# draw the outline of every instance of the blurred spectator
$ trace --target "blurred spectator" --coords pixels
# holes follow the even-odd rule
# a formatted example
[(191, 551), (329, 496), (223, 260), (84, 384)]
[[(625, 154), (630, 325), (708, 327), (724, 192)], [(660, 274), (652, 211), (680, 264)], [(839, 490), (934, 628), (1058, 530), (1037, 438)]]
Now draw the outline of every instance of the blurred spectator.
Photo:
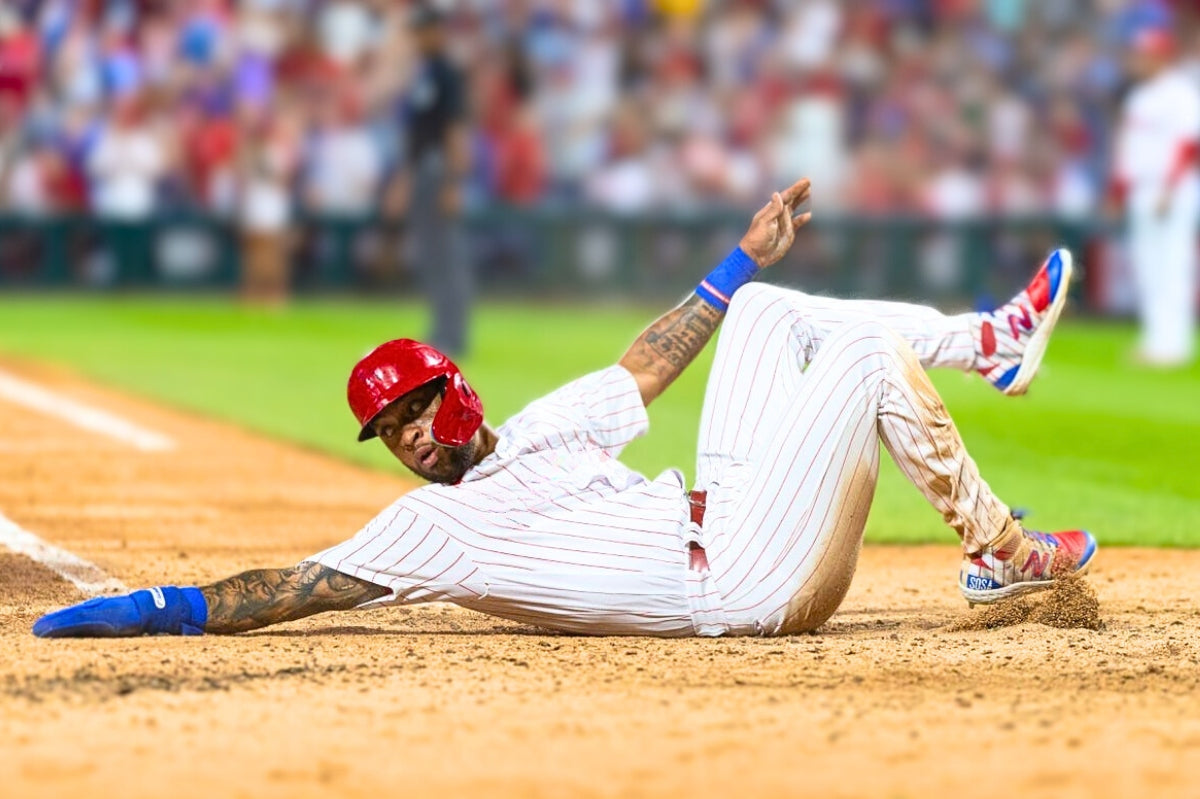
[(498, 200), (511, 204), (528, 206), (536, 203), (541, 197), (545, 188), (547, 171), (545, 147), (532, 110), (528, 105), (522, 105), (512, 111), (495, 132), (495, 148), (494, 159), (495, 169), (494, 192)]
[(37, 89), (40, 78), (40, 48), (35, 32), (29, 29), (16, 9), (7, 4), (0, 6), (0, 100), (18, 111), (23, 111)]
[(318, 122), (305, 157), (304, 195), (308, 208), (319, 213), (351, 217), (369, 214), (375, 207), (384, 165), (378, 147), (365, 126), (362, 103), (351, 88), (346, 88), (336, 97), (324, 98), (317, 113)]
[(55, 37), (57, 42), (50, 55), (49, 70), (49, 87), (60, 103), (67, 107), (94, 107), (94, 113), (102, 113), (102, 107), (98, 105), (104, 96), (105, 88), (99, 57), (99, 42), (93, 31), (90, 18), (82, 14), (69, 15), (65, 22), (65, 29)]
[(665, 191), (664, 187), (657, 183), (649, 148), (649, 132), (640, 112), (635, 106), (626, 105), (618, 114), (612, 131), (608, 163), (593, 173), (588, 182), (586, 196), (588, 200), (605, 209), (620, 214), (632, 215), (650, 210)]
[(374, 20), (370, 11), (363, 2), (352, 0), (331, 0), (320, 10), (317, 22), (322, 49), (337, 63), (351, 67), (361, 59), (369, 47), (374, 33), (373, 28)]
[(8, 190), (8, 207), (19, 213), (35, 215), (70, 212), (82, 209), (86, 201), (84, 184), (79, 175), (72, 170), (61, 149), (51, 142), (39, 141), (29, 147), (14, 165), (9, 179)]
[[(980, 218), (987, 210), (985, 186), (980, 174), (970, 166), (968, 153), (964, 144), (944, 142), (938, 146), (934, 159), (936, 166), (925, 182), (920, 195), (921, 205), (930, 216), (939, 221), (960, 222)], [(961, 269), (967, 261), (964, 250), (966, 243), (963, 238), (948, 232), (937, 232), (928, 239), (922, 248), (920, 265), (923, 281), (929, 286), (943, 289), (958, 284)]]
[(191, 186), (195, 201), (201, 207), (226, 213), (232, 208), (235, 180), (235, 163), (238, 144), (238, 132), (232, 117), (205, 109), (198, 109), (186, 125), (181, 125), (183, 139), (181, 156), (186, 168), (185, 181)]
[(789, 175), (805, 175), (810, 177), (814, 186), (830, 186), (827, 208), (840, 205), (837, 188), (845, 178), (845, 135), (844, 114), (845, 104), (840, 84), (832, 74), (822, 73), (811, 76), (804, 88), (782, 105), (770, 140), (771, 184), (785, 186)]
[[(470, 201), (535, 205), (585, 202), (628, 213), (668, 205), (679, 210), (744, 203), (801, 172), (812, 176), (823, 208), (958, 217), (968, 212), (1011, 214), (1092, 211), (1104, 176), (1123, 82), (1120, 43), (1141, 24), (1175, 25), (1185, 72), (1200, 83), (1200, 33), (1193, 4), (1148, 0), (962, 0), (957, 2), (796, 0), (445, 0), (437, 35), (406, 30), (405, 20), (422, 5), (410, 0), (31, 0), (0, 5), (0, 197), (51, 213), (59, 206), (37, 199), (38, 176), (52, 141), (68, 173), (83, 181), (92, 209), (129, 218), (181, 204), (228, 211), (238, 190), (239, 108), (255, 107), (269, 130), (288, 97), (299, 98), (288, 125), (307, 143), (270, 185), (311, 210), (355, 214), (375, 203), (384, 173), (404, 173), (386, 194), (396, 199), (412, 188), (410, 210), (460, 208)], [(466, 271), (439, 302), (437, 338), (450, 349), (461, 345)], [(160, 120), (126, 120), (131, 97), (162, 112)], [(130, 174), (112, 171), (113, 160), (133, 163)], [(252, 152), (275, 146), (251, 141)]]
[(114, 104), (112, 115), (94, 143), (87, 161), (87, 168), (92, 187), (92, 206), (101, 216), (128, 221), (140, 220), (150, 215), (156, 209), (156, 190), (167, 166), (163, 144), (148, 124), (144, 103), (135, 93), (122, 95)]
[(286, 300), (290, 281), (289, 259), (289, 228), (292, 216), (290, 186), (296, 171), (301, 144), (298, 121), (290, 105), (284, 103), (270, 119), (258, 108), (248, 105), (241, 109), (239, 154), (237, 166), (240, 201), (238, 207), (238, 217), (243, 237), (243, 265), (242, 286), (244, 299), (257, 304), (279, 305)]
[(165, 147), (147, 120), (147, 110), (143, 99), (130, 87), (114, 100), (112, 114), (98, 135), (87, 158), (86, 167), (91, 183), (92, 208), (108, 222), (106, 229), (113, 270), (117, 280), (123, 282), (142, 282), (149, 279), (153, 271), (150, 233), (142, 222), (157, 210), (156, 196), (159, 182), (164, 176), (167, 164)]

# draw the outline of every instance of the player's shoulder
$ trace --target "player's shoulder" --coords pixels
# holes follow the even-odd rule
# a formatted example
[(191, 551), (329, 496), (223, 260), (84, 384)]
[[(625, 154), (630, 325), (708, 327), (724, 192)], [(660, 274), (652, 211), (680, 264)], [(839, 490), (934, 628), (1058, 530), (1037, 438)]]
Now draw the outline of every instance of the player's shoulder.
[(525, 415), (535, 415), (548, 411), (554, 414), (561, 414), (573, 409), (588, 407), (598, 399), (605, 397), (614, 392), (626, 391), (631, 387), (636, 391), (636, 382), (625, 368), (617, 364), (588, 373), (565, 384), (532, 402), (510, 420), (510, 422)]
[(502, 438), (510, 441), (517, 452), (525, 453), (553, 449), (574, 449), (596, 439), (598, 433), (627, 428), (637, 421), (638, 413), (644, 420), (645, 410), (636, 381), (627, 369), (617, 364), (584, 375), (533, 401), (504, 422), (497, 432)]

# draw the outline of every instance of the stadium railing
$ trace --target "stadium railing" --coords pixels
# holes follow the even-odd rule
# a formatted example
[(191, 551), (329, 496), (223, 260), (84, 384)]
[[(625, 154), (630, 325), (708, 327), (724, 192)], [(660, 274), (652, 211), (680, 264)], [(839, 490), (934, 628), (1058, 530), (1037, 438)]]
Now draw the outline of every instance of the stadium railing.
[[(658, 298), (684, 293), (702, 272), (735, 245), (747, 219), (744, 210), (621, 216), (574, 208), (525, 210), (493, 208), (472, 213), (467, 220), (469, 247), (484, 292), (495, 296)], [(990, 218), (948, 223), (926, 219), (843, 215), (818, 217), (770, 277), (775, 281), (848, 296), (955, 297), (977, 302), (1009, 295), (1050, 247), (1063, 244), (1082, 254), (1105, 237), (1104, 227), (1087, 220)], [(241, 234), (228, 219), (204, 213), (168, 213), (137, 223), (108, 221), (84, 214), (41, 217), (0, 214), (0, 287), (163, 290), (228, 290), (237, 285), (241, 271)], [(416, 290), (418, 280), (407, 255), (404, 221), (370, 217), (348, 218), (310, 215), (297, 219), (288, 232), (292, 283), (298, 292), (340, 291), (390, 295)]]

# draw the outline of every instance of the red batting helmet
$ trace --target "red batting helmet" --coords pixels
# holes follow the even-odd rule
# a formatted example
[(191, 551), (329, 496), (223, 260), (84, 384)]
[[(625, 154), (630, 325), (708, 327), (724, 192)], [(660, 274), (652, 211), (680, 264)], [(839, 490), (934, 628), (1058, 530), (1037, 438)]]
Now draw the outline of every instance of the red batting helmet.
[(381, 344), (358, 362), (352, 370), (347, 389), (348, 400), (352, 411), (361, 426), (358, 441), (364, 441), (377, 435), (370, 422), (388, 405), (409, 392), (434, 380), (445, 379), (441, 405), (432, 423), (432, 435), (436, 442), (445, 446), (460, 446), (468, 442), (483, 422), (483, 409), (481, 401), (465, 380), (457, 366), (447, 357), (434, 348), (410, 339), (398, 339)]

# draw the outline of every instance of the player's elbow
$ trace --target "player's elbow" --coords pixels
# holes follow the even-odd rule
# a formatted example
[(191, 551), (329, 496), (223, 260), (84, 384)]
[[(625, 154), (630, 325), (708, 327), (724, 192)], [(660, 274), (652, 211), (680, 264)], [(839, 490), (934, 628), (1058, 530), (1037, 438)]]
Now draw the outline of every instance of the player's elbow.
[(661, 377), (651, 374), (632, 372), (639, 391), (644, 406), (648, 407), (652, 401), (662, 394), (667, 387)]

